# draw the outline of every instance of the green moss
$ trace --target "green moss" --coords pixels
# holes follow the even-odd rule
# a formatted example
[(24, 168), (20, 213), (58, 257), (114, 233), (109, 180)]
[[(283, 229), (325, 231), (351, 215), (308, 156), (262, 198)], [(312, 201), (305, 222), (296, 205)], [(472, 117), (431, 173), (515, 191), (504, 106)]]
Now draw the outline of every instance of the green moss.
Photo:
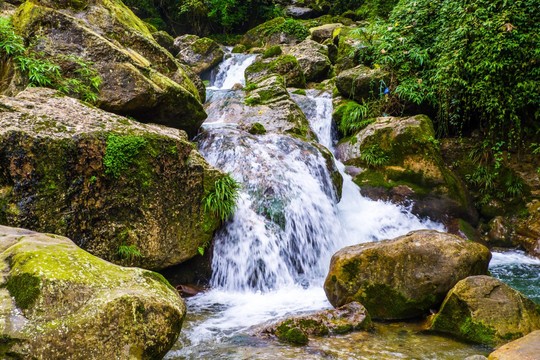
[(249, 133), (255, 135), (261, 135), (266, 133), (266, 130), (263, 125), (257, 122), (253, 124), (249, 130)]
[(306, 91), (302, 89), (297, 89), (293, 91), (292, 94), (301, 95), (306, 96)]
[(495, 331), (491, 328), (485, 325), (481, 322), (474, 322), (470, 317), (466, 317), (459, 327), (459, 336), (467, 340), (489, 345), (494, 343), (494, 339)]
[(458, 221), (459, 225), (459, 229), (464, 233), (468, 240), (477, 242), (479, 239), (478, 233), (474, 227), (466, 221), (460, 218)]
[(359, 261), (357, 259), (353, 259), (342, 266), (342, 270), (346, 276), (347, 277), (347, 281), (350, 281), (356, 278), (360, 269), (359, 265)]
[(399, 319), (410, 318), (422, 315), (437, 302), (436, 296), (432, 294), (427, 295), (418, 300), (412, 299), (385, 284), (381, 284), (364, 282), (355, 296), (354, 294), (354, 299), (364, 305), (373, 318), (394, 319)]
[[(6, 334), (2, 334), (0, 337), (0, 356), (2, 356), (2, 359), (9, 360), (17, 360), (21, 359), (22, 360), (23, 358), (22, 356), (16, 353), (12, 352), (10, 352), (11, 348), (18, 343), (21, 342), (19, 339), (15, 339), (10, 336)], [(0, 4), (1, 6), (1, 2), (0, 0)]]
[(241, 44), (238, 44), (233, 48), (231, 52), (234, 53), (242, 53), (246, 52), (247, 49), (245, 45)]
[(282, 54), (282, 50), (280, 46), (278, 45), (274, 46), (273, 46), (266, 50), (263, 54), (263, 59), (274, 57)]
[(197, 40), (193, 43), (191, 45), (192, 50), (197, 54), (203, 54), (207, 52), (213, 45), (217, 45), (212, 39), (206, 38), (204, 37)]
[(170, 284), (168, 280), (166, 280), (164, 276), (156, 272), (149, 271), (145, 271), (142, 275), (146, 277), (157, 281), (165, 285), (169, 288), (176, 291), (176, 289)]
[(291, 343), (301, 345), (306, 345), (309, 341), (307, 336), (300, 328), (296, 327), (294, 327), (283, 332), (279, 332), (278, 339)]
[(5, 285), (11, 295), (15, 300), (18, 307), (24, 310), (31, 308), (35, 304), (41, 293), (41, 279), (34, 275), (27, 273), (23, 273), (19, 275), (12, 275), (8, 280)]
[(112, 174), (116, 179), (127, 172), (134, 161), (135, 156), (139, 153), (140, 149), (146, 145), (146, 141), (143, 137), (129, 135), (125, 136), (119, 136), (111, 133), (108, 138), (105, 154), (103, 161), (107, 174)]

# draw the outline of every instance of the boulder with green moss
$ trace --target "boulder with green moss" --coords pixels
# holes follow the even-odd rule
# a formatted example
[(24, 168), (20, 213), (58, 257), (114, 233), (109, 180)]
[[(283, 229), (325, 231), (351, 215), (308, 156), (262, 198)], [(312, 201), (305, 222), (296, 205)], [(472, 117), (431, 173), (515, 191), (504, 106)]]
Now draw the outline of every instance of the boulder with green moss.
[(293, 87), (304, 88), (306, 85), (306, 78), (298, 60), (293, 55), (283, 55), (276, 58), (259, 58), (245, 70), (246, 83), (255, 83), (272, 74), (278, 74), (286, 81), (286, 87)]
[(144, 22), (138, 18), (119, 0), (73, 1), (40, 0), (26, 2), (21, 5), (12, 19), (16, 32), (32, 44), (32, 49), (41, 52), (50, 59), (58, 59), (63, 76), (69, 76), (72, 70), (70, 61), (61, 60), (73, 57), (92, 64), (92, 68), (97, 71), (102, 80), (99, 97), (96, 103), (102, 109), (122, 115), (129, 115), (143, 122), (157, 123), (186, 130), (190, 135), (194, 135), (206, 117), (201, 102), (206, 94), (193, 83), (201, 80), (190, 77), (181, 64), (166, 50), (155, 41)]
[(322, 81), (329, 75), (331, 68), (331, 63), (328, 57), (328, 52), (327, 47), (309, 39), (307, 39), (299, 44), (287, 49), (287, 53), (296, 57), (305, 75), (307, 81)]
[(343, 24), (339, 23), (334, 23), (332, 24), (327, 24), (311, 28), (310, 27), (311, 39), (314, 41), (321, 43), (328, 39), (333, 39), (333, 35), (336, 30), (337, 29), (343, 27)]
[(93, 256), (82, 250), (67, 238), (20, 229), (0, 226), (0, 266), (1, 270), (0, 299), (0, 330), (2, 337), (0, 348), (0, 357), (10, 359), (140, 359), (161, 359), (177, 340), (187, 308), (176, 291), (160, 274), (137, 268), (123, 268)]
[(540, 354), (540, 330), (532, 332), (525, 336), (500, 347), (489, 355), (488, 360), (533, 360), (538, 359), (538, 354)]
[(381, 69), (371, 69), (362, 65), (360, 65), (353, 68), (341, 72), (336, 79), (336, 86), (342, 96), (352, 99), (359, 102), (366, 101), (373, 99), (378, 99), (383, 93), (390, 83), (388, 73)]
[(352, 302), (342, 306), (337, 309), (321, 311), (314, 314), (289, 318), (267, 327), (258, 332), (263, 336), (275, 336), (280, 340), (287, 342), (298, 344), (307, 344), (310, 336), (324, 336), (348, 333), (354, 331), (364, 331), (369, 330), (372, 326), (372, 322), (370, 316), (364, 306), (356, 302)]
[(438, 313), (431, 319), (430, 330), (447, 333), (462, 339), (492, 346), (501, 344), (521, 337), (532, 331), (540, 329), (540, 306), (497, 279), (487, 276), (472, 276), (458, 282), (447, 295)]
[(462, 218), (474, 224), (477, 220), (477, 216), (466, 189), (451, 170), (447, 168), (441, 156), (431, 120), (424, 114), (410, 117), (381, 117), (369, 122), (367, 126), (352, 136), (341, 140), (337, 147), (336, 157), (350, 167), (355, 182), (361, 187), (363, 194), (375, 198), (380, 198), (391, 201), (402, 204), (413, 204), (412, 210), (415, 214), (432, 218), (445, 223), (455, 219)]
[(180, 263), (197, 255), (199, 247), (209, 242), (220, 221), (217, 216), (207, 212), (202, 204), (204, 197), (213, 190), (215, 181), (225, 175), (209, 165), (189, 141), (184, 131), (157, 125), (146, 125), (104, 111), (50, 89), (29, 88), (14, 97), (0, 97), (0, 224), (67, 236), (80, 246), (95, 255), (118, 264), (158, 269)]
[(373, 319), (403, 319), (421, 316), (441, 303), (449, 290), (459, 281), (469, 276), (486, 274), (491, 255), (488, 249), (482, 245), (466, 241), (456, 236), (431, 230), (419, 230), (394, 239), (361, 244), (347, 247), (337, 252), (332, 258), (329, 271), (324, 286), (327, 297), (335, 308), (353, 301), (363, 304)]
[(284, 17), (278, 17), (261, 24), (250, 30), (241, 38), (240, 43), (248, 49), (252, 48), (269, 47), (284, 44), (293, 45), (302, 41), (309, 35), (309, 30), (301, 22), (291, 19), (286, 20)]
[[(201, 74), (217, 66), (224, 58), (224, 52), (214, 40), (204, 37), (202, 38), (191, 36), (189, 41), (183, 41), (178, 53), (176, 56), (179, 60), (191, 67), (196, 74)], [(181, 42), (175, 41), (176, 47)]]

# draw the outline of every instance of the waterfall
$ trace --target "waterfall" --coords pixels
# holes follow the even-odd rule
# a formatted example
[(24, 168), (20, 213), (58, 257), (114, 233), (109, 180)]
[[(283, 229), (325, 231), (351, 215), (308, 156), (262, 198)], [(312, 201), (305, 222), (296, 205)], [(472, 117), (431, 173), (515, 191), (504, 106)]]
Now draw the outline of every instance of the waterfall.
[(209, 80), (212, 85), (207, 89), (212, 90), (218, 90), (231, 89), (235, 84), (239, 83), (244, 86), (245, 85), (244, 72), (247, 67), (253, 63), (257, 55), (234, 54), (230, 54), (231, 48), (226, 48), (225, 60), (214, 70), (210, 72)]

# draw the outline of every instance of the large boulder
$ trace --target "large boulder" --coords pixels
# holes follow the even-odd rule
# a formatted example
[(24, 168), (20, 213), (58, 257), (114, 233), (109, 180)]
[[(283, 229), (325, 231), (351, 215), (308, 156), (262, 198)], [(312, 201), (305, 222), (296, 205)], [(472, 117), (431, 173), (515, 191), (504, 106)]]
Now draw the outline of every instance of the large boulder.
[(265, 336), (274, 336), (283, 341), (299, 344), (306, 344), (310, 336), (322, 336), (348, 333), (354, 331), (367, 330), (372, 327), (371, 319), (364, 306), (356, 302), (351, 302), (337, 309), (322, 311), (314, 314), (289, 318), (262, 329), (259, 333)]
[(538, 360), (540, 352), (540, 330), (532, 332), (525, 336), (502, 346), (490, 354), (488, 358), (490, 360)]
[(0, 298), (0, 330), (2, 338), (0, 357), (11, 359), (161, 359), (177, 340), (186, 311), (185, 305), (174, 288), (159, 274), (136, 268), (123, 268), (95, 257), (82, 250), (67, 238), (19, 229), (0, 226), (0, 267), (1, 271)]
[(339, 23), (335, 23), (331, 24), (327, 24), (316, 27), (311, 28), (309, 29), (310, 31), (312, 40), (321, 43), (328, 39), (333, 39), (333, 35), (336, 30), (337, 29), (343, 27), (343, 24)]
[(530, 253), (533, 256), (540, 258), (540, 199), (536, 199), (527, 204), (528, 216), (517, 220), (514, 226), (514, 231), (512, 240), (520, 245)]
[(499, 345), (523, 336), (534, 330), (540, 329), (540, 306), (499, 280), (488, 276), (472, 276), (458, 282), (447, 295), (439, 311), (431, 321), (430, 330), (448, 333), (465, 340), (490, 345)]
[(201, 38), (188, 35), (189, 36), (184, 36), (173, 44), (181, 48), (176, 56), (179, 60), (191, 67), (195, 73), (199, 74), (199, 75), (217, 66), (224, 59), (224, 52), (217, 43), (213, 40), (205, 37)]
[(360, 65), (353, 68), (341, 72), (336, 79), (336, 86), (340, 94), (347, 98), (360, 102), (378, 98), (383, 95), (384, 90), (390, 85), (388, 73), (381, 69), (371, 69), (362, 65)]
[(354, 177), (354, 181), (361, 187), (362, 194), (373, 199), (380, 199), (406, 205), (413, 205), (412, 210), (415, 214), (449, 224), (456, 219), (462, 218), (474, 224), (477, 220), (477, 216), (466, 189), (453, 172), (445, 165), (435, 138), (435, 133), (431, 120), (425, 114), (408, 117), (383, 117), (374, 119), (372, 123), (352, 136), (344, 139), (337, 146), (336, 157), (349, 167), (347, 171)]
[(456, 236), (431, 230), (421, 230), (393, 239), (350, 246), (338, 251), (332, 258), (329, 272), (324, 284), (326, 295), (333, 306), (338, 307), (355, 300), (363, 304), (374, 319), (403, 319), (419, 316), (440, 304), (449, 290), (460, 280), (472, 275), (486, 274), (491, 254), (487, 248), (479, 244), (466, 241)]
[(181, 64), (166, 50), (155, 41), (144, 22), (135, 16), (120, 0), (72, 1), (39, 0), (41, 1), (28, 1), (21, 5), (13, 17), (12, 21), (16, 31), (32, 44), (32, 49), (41, 52), (46, 56), (53, 59), (60, 59), (61, 70), (64, 75), (69, 75), (73, 65), (69, 58), (77, 57), (81, 60), (92, 64), (92, 68), (97, 71), (102, 80), (97, 105), (103, 109), (119, 114), (132, 116), (140, 121), (157, 123), (186, 130), (191, 136), (195, 135), (206, 116), (201, 103), (204, 99), (204, 93), (201, 93), (193, 81), (201, 81), (190, 77)]
[[(303, 34), (299, 31), (294, 31), (303, 26), (296, 22), (292, 23), (293, 20), (286, 20), (282, 17), (278, 17), (261, 24), (250, 30), (241, 38), (240, 43), (246, 47), (247, 49), (261, 47), (268, 47), (283, 44), (293, 45), (302, 41), (309, 34), (309, 30), (304, 27), (303, 29), (308, 34)], [(284, 26), (287, 21), (298, 28), (291, 31)]]
[[(68, 236), (84, 249), (101, 258), (121, 264), (157, 269), (180, 263), (197, 255), (198, 248), (211, 240), (213, 232), (219, 225), (219, 218), (205, 211), (202, 201), (205, 195), (213, 191), (215, 181), (225, 175), (209, 165), (196, 150), (183, 131), (156, 125), (147, 125), (103, 111), (50, 89), (29, 88), (14, 97), (0, 97), (0, 224), (28, 228), (34, 230)], [(129, 247), (136, 248), (140, 255), (128, 256), (121, 251)]]
[(320, 81), (326, 78), (331, 70), (331, 63), (328, 57), (328, 52), (327, 47), (309, 39), (307, 39), (300, 43), (286, 50), (287, 53), (296, 57), (305, 75), (307, 81)]
[(262, 80), (269, 75), (274, 74), (280, 75), (284, 79), (286, 87), (291, 87), (304, 88), (306, 85), (306, 79), (303, 71), (297, 59), (291, 55), (283, 55), (276, 58), (271, 58), (265, 59), (259, 58), (245, 70), (246, 84), (255, 83)]

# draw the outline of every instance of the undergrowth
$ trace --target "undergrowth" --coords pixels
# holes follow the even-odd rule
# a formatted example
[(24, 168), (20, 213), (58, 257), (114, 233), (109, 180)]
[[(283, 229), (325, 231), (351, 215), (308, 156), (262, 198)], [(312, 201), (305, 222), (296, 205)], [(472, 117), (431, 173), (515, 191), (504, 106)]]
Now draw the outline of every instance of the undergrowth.
[[(97, 71), (92, 68), (93, 63), (84, 61), (79, 57), (72, 55), (67, 56), (63, 55), (48, 55), (42, 52), (37, 52), (25, 47), (23, 38), (14, 32), (10, 19), (5, 17), (0, 17), (0, 64), (4, 64), (12, 60), (26, 78), (29, 86), (34, 87), (47, 87), (56, 89), (68, 95), (78, 97), (85, 101), (95, 103), (98, 99), (99, 90), (102, 80), (98, 75)], [(68, 74), (63, 74), (63, 69), (70, 69)]]

